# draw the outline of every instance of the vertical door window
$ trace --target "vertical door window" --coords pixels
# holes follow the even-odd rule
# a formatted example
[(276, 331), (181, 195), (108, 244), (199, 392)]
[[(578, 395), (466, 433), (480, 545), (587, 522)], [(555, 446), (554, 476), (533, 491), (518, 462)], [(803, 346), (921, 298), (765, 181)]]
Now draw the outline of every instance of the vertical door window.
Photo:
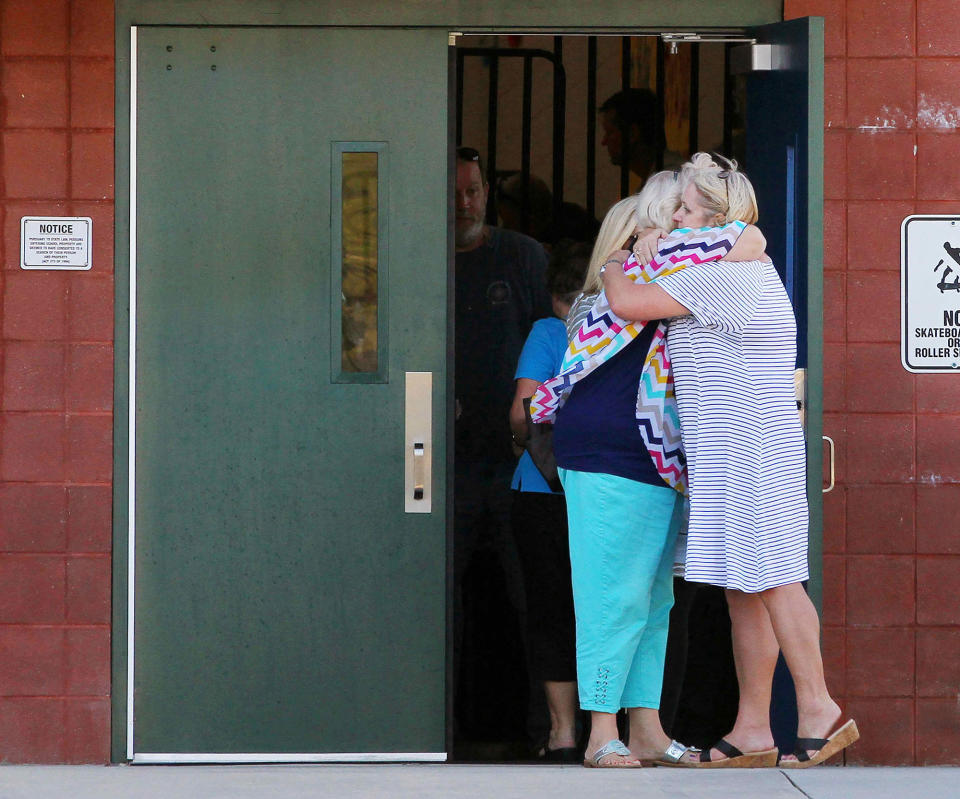
[(332, 157), (332, 268), (334, 287), (333, 339), (340, 344), (332, 349), (332, 370), (336, 382), (385, 382), (386, 326), (385, 290), (386, 215), (384, 181), (386, 154), (386, 143), (366, 142), (334, 142)]

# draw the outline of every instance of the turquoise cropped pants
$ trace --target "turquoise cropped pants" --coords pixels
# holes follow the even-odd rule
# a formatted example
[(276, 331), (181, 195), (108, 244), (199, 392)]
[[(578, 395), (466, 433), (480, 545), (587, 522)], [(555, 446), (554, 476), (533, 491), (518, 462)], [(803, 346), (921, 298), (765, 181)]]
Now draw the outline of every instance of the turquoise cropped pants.
[(673, 603), (672, 570), (676, 537), (682, 516), (678, 493), (665, 485), (655, 486), (612, 475), (560, 469), (567, 504), (571, 570), (576, 622), (576, 647), (579, 703), (583, 710), (615, 713), (621, 708), (659, 708), (670, 611)]

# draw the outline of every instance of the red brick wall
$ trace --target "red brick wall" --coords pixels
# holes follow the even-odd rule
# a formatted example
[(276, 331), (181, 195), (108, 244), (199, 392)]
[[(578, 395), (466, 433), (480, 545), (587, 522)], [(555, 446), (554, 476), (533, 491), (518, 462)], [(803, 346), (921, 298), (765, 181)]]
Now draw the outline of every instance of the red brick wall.
[[(113, 342), (113, 137), (114, 37), (112, 0), (0, 0), (0, 223), (2, 227), (0, 387), (0, 762), (105, 762), (109, 760), (110, 680), (110, 592)], [(93, 218), (93, 268), (85, 272), (22, 271), (19, 267), (19, 223), (23, 215), (84, 216)]]
[[(785, 0), (785, 17), (820, 15), (826, 17), (825, 431), (837, 441), (838, 488), (825, 498), (825, 657), (831, 687), (859, 721), (864, 739), (850, 752), (848, 763), (960, 763), (960, 601), (960, 375), (908, 375), (899, 364), (899, 222), (910, 212), (960, 213), (960, 21), (955, 0)], [(111, 0), (0, 0), (0, 297), (0, 753), (0, 762), (104, 762), (109, 758), (111, 469), (113, 297), (113, 4)], [(24, 272), (19, 269), (19, 219), (28, 214), (93, 217), (94, 265), (90, 272)]]
[(899, 362), (899, 226), (904, 216), (914, 213), (960, 213), (960, 16), (956, 0), (785, 0), (785, 17), (825, 16), (825, 405), (824, 432), (837, 441), (838, 488), (824, 498), (824, 641), (829, 683), (858, 721), (863, 737), (847, 757), (854, 764), (960, 764), (960, 600), (960, 375), (910, 375)]

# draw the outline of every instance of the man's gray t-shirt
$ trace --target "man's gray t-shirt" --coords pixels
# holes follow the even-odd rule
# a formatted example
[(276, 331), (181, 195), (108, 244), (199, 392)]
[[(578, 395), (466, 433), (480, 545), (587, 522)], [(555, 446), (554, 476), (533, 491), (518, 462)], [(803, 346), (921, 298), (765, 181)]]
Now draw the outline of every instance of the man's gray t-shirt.
[(469, 460), (515, 461), (510, 445), (509, 412), (514, 392), (514, 373), (522, 347), (534, 321), (552, 315), (552, 304), (545, 285), (546, 252), (536, 240), (517, 232), (489, 227), (486, 241), (474, 250), (456, 254), (455, 387), (461, 415), (456, 424), (456, 457)]

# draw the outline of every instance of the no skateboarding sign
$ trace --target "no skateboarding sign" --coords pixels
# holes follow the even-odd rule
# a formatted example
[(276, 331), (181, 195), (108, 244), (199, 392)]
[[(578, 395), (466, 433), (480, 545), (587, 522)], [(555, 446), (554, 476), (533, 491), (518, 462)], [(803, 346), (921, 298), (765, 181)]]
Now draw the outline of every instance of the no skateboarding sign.
[(960, 372), (960, 217), (940, 215), (913, 215), (904, 219), (901, 228), (901, 358), (904, 369), (916, 373)]

